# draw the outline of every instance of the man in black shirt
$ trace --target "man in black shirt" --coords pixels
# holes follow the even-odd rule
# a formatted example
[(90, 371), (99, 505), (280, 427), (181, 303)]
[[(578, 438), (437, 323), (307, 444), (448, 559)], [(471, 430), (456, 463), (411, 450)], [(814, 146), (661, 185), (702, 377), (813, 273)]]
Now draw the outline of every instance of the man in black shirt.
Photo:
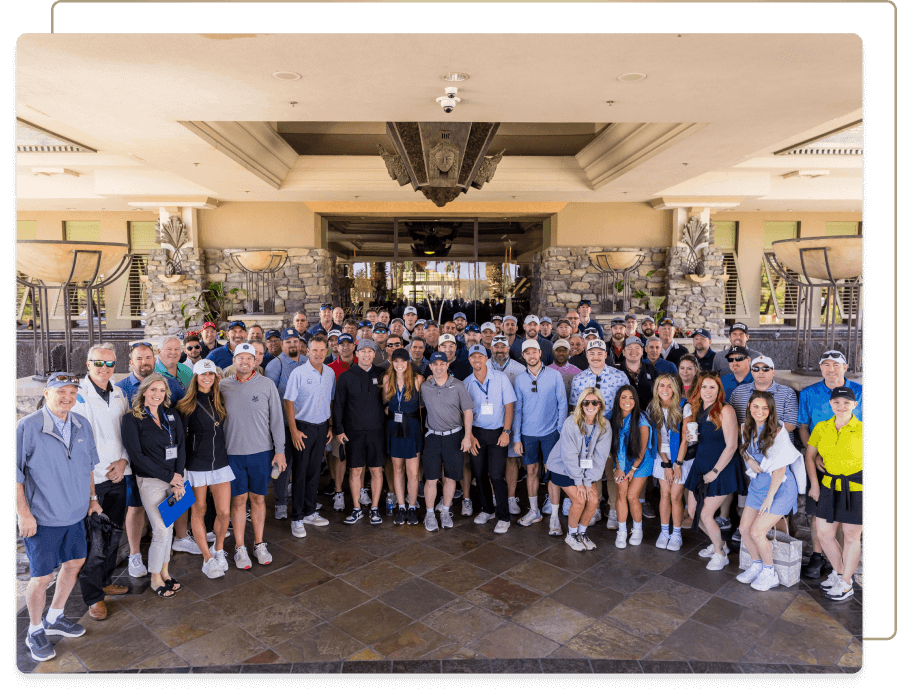
[(701, 371), (712, 371), (713, 360), (716, 353), (711, 349), (711, 333), (706, 329), (699, 329), (692, 337), (695, 352), (694, 355), (698, 359)]
[[(454, 337), (450, 334), (443, 334), (439, 339), (438, 351), (445, 353), (448, 363), (448, 374), (462, 381), (468, 377), (473, 371), (467, 359), (456, 357), (456, 342)], [(432, 368), (428, 365), (424, 373), (425, 378), (432, 376)]]
[(676, 366), (678, 366), (679, 359), (688, 352), (673, 340), (676, 331), (675, 324), (672, 318), (663, 318), (660, 322), (657, 330), (657, 334), (661, 341), (662, 347), (661, 354), (664, 359)]
[(643, 348), (639, 339), (633, 336), (626, 339), (623, 355), (625, 361), (617, 367), (626, 374), (630, 384), (636, 388), (641, 410), (645, 410), (652, 399), (653, 383), (658, 373), (654, 366), (642, 362)]
[(611, 339), (608, 349), (608, 354), (606, 363), (621, 370), (625, 362), (624, 351), (624, 344), (627, 339), (625, 321), (621, 318), (613, 318), (610, 325)]
[(569, 338), (571, 348), (570, 351), (569, 363), (578, 368), (584, 371), (590, 367), (585, 352), (585, 345), (584, 340), (580, 334), (572, 334)]

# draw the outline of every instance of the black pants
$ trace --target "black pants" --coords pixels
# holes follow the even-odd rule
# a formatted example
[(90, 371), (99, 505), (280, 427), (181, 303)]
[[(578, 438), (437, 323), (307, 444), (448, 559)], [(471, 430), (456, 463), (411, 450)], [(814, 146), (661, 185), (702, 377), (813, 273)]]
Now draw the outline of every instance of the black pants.
[[(472, 472), (476, 479), (483, 512), (490, 514), (495, 513), (498, 520), (509, 522), (510, 516), (508, 498), (508, 487), (505, 477), (505, 471), (508, 452), (508, 447), (498, 447), (497, 442), (503, 431), (501, 428), (487, 429), (472, 427), (472, 435), (479, 443), (478, 453), (470, 456)], [(496, 503), (493, 508), (493, 489)]]
[[(275, 506), (286, 506), (288, 502), (288, 486), (292, 472), (293, 454), (293, 449), (288, 446), (285, 452), (285, 457), (287, 468), (282, 472), (278, 478), (273, 480), (275, 499)], [(285, 432), (287, 443), (291, 440), (290, 435), (289, 426), (285, 424)]]
[(293, 452), (292, 457), (292, 521), (297, 522), (316, 512), (317, 494), (321, 471), (321, 465), (326, 445), (328, 426), (328, 421), (317, 424), (312, 424), (297, 420), (296, 427), (305, 434), (303, 450), (297, 450), (290, 440), (290, 448)]
[(88, 606), (105, 599), (102, 588), (112, 583), (111, 575), (117, 563), (117, 556), (127, 510), (126, 499), (126, 485), (124, 480), (117, 483), (108, 480), (96, 485), (95, 489), (99, 504), (110, 522), (106, 524), (100, 524), (99, 518), (88, 524), (88, 556), (79, 574), (83, 599)]

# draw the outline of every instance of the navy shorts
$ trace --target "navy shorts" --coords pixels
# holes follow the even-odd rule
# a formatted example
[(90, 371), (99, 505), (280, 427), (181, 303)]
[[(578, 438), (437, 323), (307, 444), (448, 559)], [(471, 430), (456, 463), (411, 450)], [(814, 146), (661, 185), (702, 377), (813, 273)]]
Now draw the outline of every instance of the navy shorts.
[(126, 505), (129, 507), (138, 507), (142, 508), (143, 506), (138, 487), (137, 488), (136, 477), (132, 474), (124, 476), (127, 491), (126, 496)]
[[(527, 466), (535, 464), (539, 462), (545, 463), (551, 451), (559, 440), (559, 432), (556, 430), (547, 435), (537, 437), (521, 436), (521, 441), (524, 447), (523, 464)], [(540, 449), (541, 451), (541, 460), (540, 457)]]
[(267, 496), (268, 486), (271, 476), (273, 455), (273, 450), (248, 455), (228, 455), (228, 462), (234, 474), (234, 478), (231, 482), (231, 498), (248, 493), (258, 495)]
[(464, 434), (463, 429), (453, 434), (445, 436), (432, 434), (425, 436), (422, 456), (423, 470), (425, 481), (439, 480), (444, 477), (460, 482), (463, 478), (464, 454), (461, 450)]
[(549, 472), (551, 482), (561, 488), (566, 488), (575, 486), (573, 479), (566, 475), (553, 472)]
[(84, 520), (79, 520), (76, 524), (65, 526), (44, 526), (38, 525), (36, 535), (23, 540), (31, 571), (31, 577), (40, 577), (52, 574), (55, 568), (64, 562), (86, 558), (88, 550), (86, 529)]

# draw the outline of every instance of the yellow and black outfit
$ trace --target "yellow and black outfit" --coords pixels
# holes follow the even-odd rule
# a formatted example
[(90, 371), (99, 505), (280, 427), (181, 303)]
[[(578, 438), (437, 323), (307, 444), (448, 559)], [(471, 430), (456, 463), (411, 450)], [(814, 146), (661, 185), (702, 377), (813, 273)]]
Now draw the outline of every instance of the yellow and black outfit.
[(814, 428), (808, 443), (817, 449), (824, 462), (824, 471), (820, 483), (820, 494), (815, 516), (831, 522), (862, 524), (862, 501), (863, 423), (853, 415), (849, 422), (838, 431), (835, 427), (835, 418), (820, 422)]

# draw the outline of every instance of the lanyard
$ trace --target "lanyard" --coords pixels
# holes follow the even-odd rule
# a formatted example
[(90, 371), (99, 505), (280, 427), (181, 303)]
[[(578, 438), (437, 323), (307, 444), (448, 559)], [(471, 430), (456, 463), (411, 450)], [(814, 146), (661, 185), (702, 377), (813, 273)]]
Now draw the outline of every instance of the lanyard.
[(397, 396), (398, 406), (399, 412), (401, 409), (401, 405), (403, 401), (404, 391), (404, 387), (397, 391)]
[(489, 385), (491, 380), (487, 379), (485, 385), (485, 389), (483, 386), (475, 376), (474, 377), (475, 382), (478, 387), (486, 396), (488, 401), (488, 395)]
[(595, 425), (593, 425), (591, 430), (588, 434), (584, 436), (584, 440), (585, 448), (583, 452), (583, 458), (587, 456), (592, 438), (593, 438), (595, 430)]
[[(170, 441), (170, 445), (174, 445), (173, 437), (168, 420), (164, 412), (160, 406), (159, 410), (158, 410), (160, 418), (160, 426), (163, 418), (165, 423), (164, 428), (168, 434)], [(150, 416), (152, 419), (152, 415), (149, 409), (145, 409)]]

